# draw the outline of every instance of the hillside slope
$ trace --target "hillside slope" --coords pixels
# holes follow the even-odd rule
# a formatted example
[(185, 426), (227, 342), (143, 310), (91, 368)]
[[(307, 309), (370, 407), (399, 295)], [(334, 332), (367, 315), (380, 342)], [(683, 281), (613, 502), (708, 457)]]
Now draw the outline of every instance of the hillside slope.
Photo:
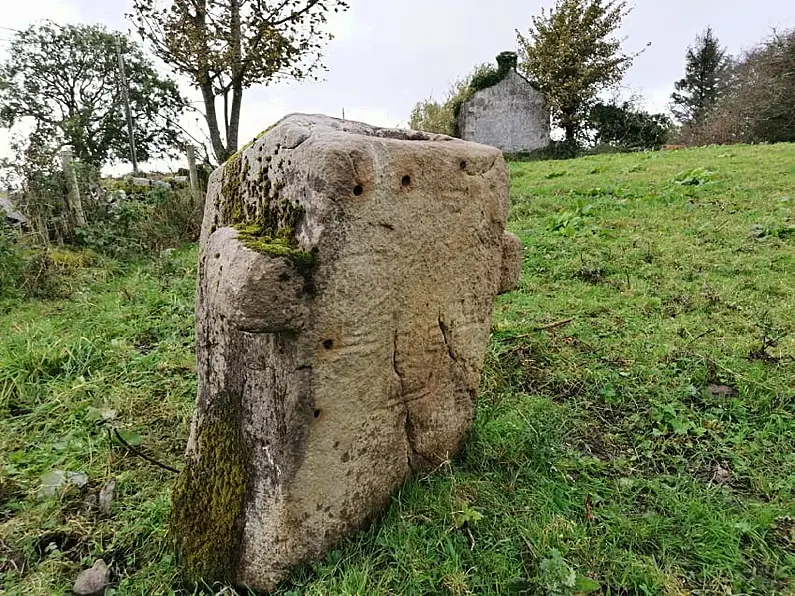
[[(300, 571), (282, 594), (570, 594), (587, 590), (605, 594), (791, 594), (795, 573), (795, 144), (588, 157), (571, 161), (512, 164), (512, 210), (509, 224), (526, 245), (521, 288), (500, 298), (474, 426), (461, 454), (433, 474), (407, 483), (381, 521), (313, 566)], [(193, 309), (195, 246), (145, 262), (121, 264), (94, 258), (74, 259), (69, 299), (0, 305), (0, 592), (23, 595), (68, 594), (76, 574), (102, 556), (114, 572), (114, 595), (181, 593), (166, 533), (171, 473), (137, 458), (111, 436), (114, 428), (130, 443), (164, 463), (180, 466), (194, 396)], [(54, 471), (86, 473), (86, 486), (69, 485), (48, 496), (41, 494), (42, 478)], [(95, 496), (111, 477), (118, 481), (109, 516), (99, 512)]]

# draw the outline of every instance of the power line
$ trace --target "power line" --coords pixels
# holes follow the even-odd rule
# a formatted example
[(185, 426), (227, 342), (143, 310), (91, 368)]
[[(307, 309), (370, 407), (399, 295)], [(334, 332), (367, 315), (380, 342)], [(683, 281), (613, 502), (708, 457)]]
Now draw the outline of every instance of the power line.
[(4, 30), (13, 31), (18, 33), (22, 33), (24, 31), (17, 29), (8, 27), (0, 26), (0, 29)]

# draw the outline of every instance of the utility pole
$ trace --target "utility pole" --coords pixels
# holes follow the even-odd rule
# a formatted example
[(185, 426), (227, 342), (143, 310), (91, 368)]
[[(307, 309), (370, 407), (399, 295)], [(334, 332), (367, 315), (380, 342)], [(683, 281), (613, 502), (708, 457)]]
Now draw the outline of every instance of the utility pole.
[(119, 75), (119, 79), (123, 98), (129, 138), (131, 158), (134, 176), (138, 174), (138, 165), (133, 130), (133, 123), (130, 108), (128, 87), (125, 72), (123, 54), (122, 56), (120, 38), (117, 33), (116, 40), (116, 52), (118, 61)]

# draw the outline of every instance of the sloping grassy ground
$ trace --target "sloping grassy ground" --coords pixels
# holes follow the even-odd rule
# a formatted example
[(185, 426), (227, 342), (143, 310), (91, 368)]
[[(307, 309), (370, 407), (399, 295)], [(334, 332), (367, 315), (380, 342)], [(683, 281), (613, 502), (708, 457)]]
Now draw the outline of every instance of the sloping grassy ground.
[[(606, 594), (794, 594), (795, 567), (795, 145), (781, 145), (594, 157), (562, 162), (512, 164), (513, 187), (510, 226), (524, 241), (526, 252), (521, 288), (499, 299), (475, 425), (460, 456), (433, 474), (407, 483), (381, 521), (316, 565), (300, 570), (282, 594), (571, 594), (585, 590)], [(75, 575), (101, 555), (114, 569), (114, 594), (182, 594), (165, 538), (171, 474), (138, 459), (107, 437), (113, 427), (163, 462), (180, 465), (195, 388), (192, 309), (195, 250), (187, 248), (138, 265), (94, 264), (74, 278), (72, 299), (0, 306), (0, 590), (10, 594), (67, 594)], [(60, 490), (54, 497), (37, 497), (42, 475), (55, 469), (88, 474), (88, 485)], [(117, 496), (107, 517), (91, 501), (109, 478), (117, 479)]]

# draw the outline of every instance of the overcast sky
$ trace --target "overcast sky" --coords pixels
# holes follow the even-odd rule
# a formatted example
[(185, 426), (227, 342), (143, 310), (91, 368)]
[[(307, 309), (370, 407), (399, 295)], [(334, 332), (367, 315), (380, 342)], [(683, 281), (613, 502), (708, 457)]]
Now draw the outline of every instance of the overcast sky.
[[(319, 83), (292, 83), (250, 89), (244, 97), (240, 136), (242, 144), (288, 112), (319, 112), (339, 117), (344, 107), (346, 117), (385, 126), (405, 126), (413, 103), (430, 95), (440, 98), (455, 79), (468, 73), (476, 63), (491, 62), (501, 50), (515, 50), (517, 28), (526, 32), (532, 16), (555, 2), (551, 0), (349, 0), (350, 10), (332, 21), (331, 27), (337, 38), (326, 48), (325, 61), (329, 71)], [(625, 78), (626, 91), (643, 93), (649, 110), (665, 110), (675, 80), (682, 77), (686, 47), (710, 24), (722, 42), (733, 54), (749, 48), (775, 28), (795, 27), (795, 0), (630, 0), (635, 9), (624, 22), (625, 49), (633, 53), (652, 43), (638, 59)], [(21, 29), (44, 18), (60, 22), (102, 23), (116, 30), (128, 31), (131, 27), (124, 17), (132, 0), (0, 0), (0, 26)], [(9, 138), (0, 136), (0, 155)], [(9, 38), (14, 32), (2, 29), (0, 38)], [(8, 44), (0, 41), (0, 60)]]

